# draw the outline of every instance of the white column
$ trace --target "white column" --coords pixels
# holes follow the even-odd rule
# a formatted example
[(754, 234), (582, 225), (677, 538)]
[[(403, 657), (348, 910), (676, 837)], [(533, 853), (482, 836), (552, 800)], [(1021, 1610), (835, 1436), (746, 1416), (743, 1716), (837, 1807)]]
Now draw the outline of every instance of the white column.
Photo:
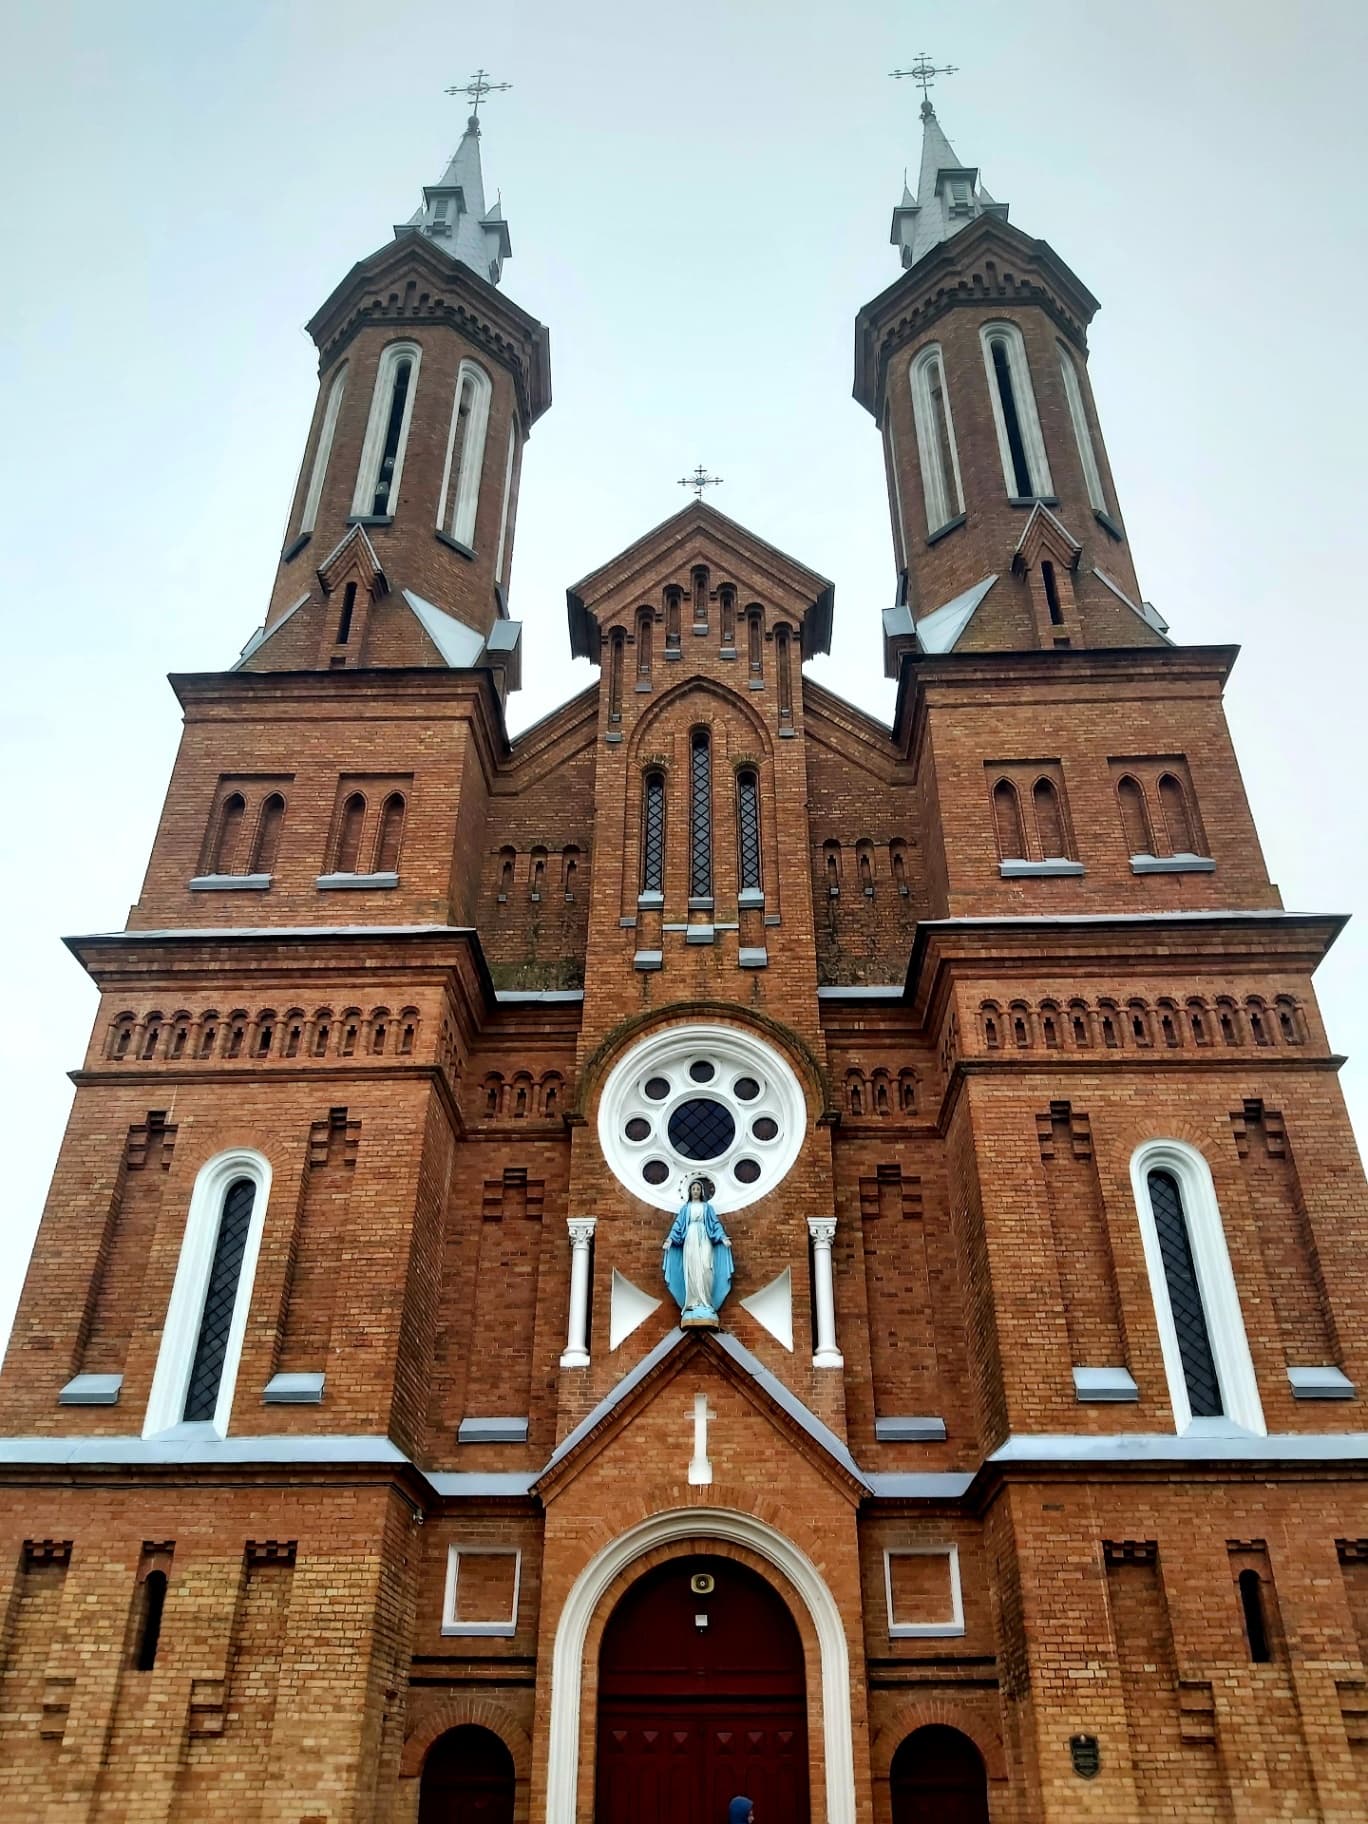
[(591, 1361), (588, 1349), (587, 1327), (590, 1281), (591, 1248), (596, 1222), (592, 1217), (570, 1218), (567, 1223), (572, 1250), (567, 1342), (560, 1359), (561, 1367), (587, 1367)]
[(812, 1246), (812, 1263), (817, 1333), (813, 1366), (821, 1368), (843, 1368), (843, 1358), (836, 1344), (832, 1246), (836, 1229), (836, 1218), (827, 1218), (809, 1218), (808, 1225)]

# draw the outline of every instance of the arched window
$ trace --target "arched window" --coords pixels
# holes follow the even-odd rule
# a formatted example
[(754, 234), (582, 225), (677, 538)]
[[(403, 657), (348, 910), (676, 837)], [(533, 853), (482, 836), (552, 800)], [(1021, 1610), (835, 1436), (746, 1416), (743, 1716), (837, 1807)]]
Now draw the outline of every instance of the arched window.
[(516, 509), (519, 475), (520, 430), (516, 416), (510, 422), (500, 522), (500, 534), (494, 574), (496, 581), (506, 584), (510, 539)]
[(579, 860), (579, 849), (571, 845), (564, 848), (562, 854), (562, 887), (564, 898), (567, 903), (574, 901), (578, 882)]
[(638, 683), (650, 684), (652, 670), (652, 652), (654, 615), (649, 606), (642, 606), (637, 610), (636, 625), (636, 669)]
[(1158, 780), (1158, 793), (1170, 852), (1176, 855), (1197, 854), (1195, 834), (1186, 793), (1180, 780), (1171, 773), (1165, 773)]
[(641, 889), (644, 893), (663, 894), (664, 877), (665, 804), (666, 800), (664, 776), (659, 771), (647, 774), (644, 785)]
[(791, 637), (789, 627), (781, 626), (776, 631), (775, 635), (778, 708), (781, 720), (790, 720), (792, 715), (792, 690)]
[(1153, 839), (1144, 792), (1138, 781), (1130, 775), (1124, 775), (1117, 783), (1117, 797), (1127, 851), (1132, 856), (1153, 854)]
[(840, 844), (829, 840), (823, 844), (825, 880), (829, 897), (834, 898), (840, 895)]
[(386, 798), (381, 809), (374, 858), (374, 871), (378, 873), (397, 873), (398, 869), (406, 806), (404, 796), (396, 791)]
[(531, 898), (540, 901), (545, 890), (546, 878), (547, 850), (543, 847), (534, 845), (530, 855), (529, 889)]
[(360, 792), (349, 795), (343, 805), (338, 833), (334, 869), (338, 873), (354, 873), (358, 870), (361, 842), (366, 806), (365, 797)]
[(500, 851), (498, 892), (500, 899), (506, 899), (513, 889), (516, 857), (516, 851), (510, 847), (504, 847)]
[(691, 572), (693, 628), (695, 632), (706, 632), (708, 624), (709, 578), (709, 571), (706, 566), (695, 566)]
[(718, 592), (720, 621), (720, 645), (725, 650), (733, 650), (735, 645), (736, 611), (736, 591), (733, 585), (728, 584), (720, 587)]
[(242, 1149), (223, 1153), (202, 1167), (193, 1189), (142, 1435), (151, 1436), (182, 1423), (200, 1424), (226, 1435), (270, 1186), (270, 1164), (258, 1153)]
[(691, 737), (689, 830), (690, 846), (690, 899), (712, 900), (711, 748), (707, 730), (696, 730)]
[(1273, 1656), (1264, 1605), (1261, 1577), (1256, 1569), (1248, 1568), (1240, 1572), (1237, 1581), (1243, 1619), (1251, 1663), (1270, 1663)]
[(219, 811), (217, 828), (207, 870), (210, 875), (224, 875), (233, 873), (236, 869), (245, 813), (245, 799), (241, 793), (233, 792), (223, 802)]
[(1006, 487), (1010, 497), (1026, 499), (1053, 494), (1053, 487), (1037, 412), (1023, 337), (1017, 325), (1010, 323), (985, 324), (981, 332), (990, 393)]
[(1000, 779), (994, 787), (992, 797), (996, 833), (1000, 860), (1024, 859), (1026, 855), (1025, 835), (1019, 799), (1015, 786), (1008, 779)]
[(421, 353), (415, 343), (399, 342), (386, 347), (380, 359), (352, 506), (353, 516), (392, 516), (397, 504), (406, 444), (412, 413)]
[(271, 874), (275, 866), (285, 811), (285, 799), (280, 793), (271, 793), (263, 802), (259, 816), (249, 869), (252, 874)]
[(152, 1569), (141, 1579), (138, 1592), (139, 1612), (133, 1661), (134, 1669), (140, 1671), (154, 1670), (157, 1656), (168, 1584), (167, 1572), (160, 1569)]
[(442, 485), (439, 527), (466, 548), (473, 546), (484, 458), (492, 387), (487, 373), (473, 362), (463, 360), (458, 373)]
[(1263, 1435), (1265, 1426), (1236, 1287), (1210, 1171), (1201, 1155), (1183, 1142), (1158, 1140), (1139, 1147), (1131, 1160), (1131, 1174), (1176, 1430), (1183, 1434), (1195, 1423), (1223, 1421)]
[(748, 675), (751, 680), (761, 680), (763, 676), (763, 611), (758, 603), (751, 603), (746, 610), (747, 636), (747, 661)]
[(1060, 342), (1057, 346), (1064, 390), (1090, 506), (1097, 512), (1107, 512), (1107, 505), (1096, 457), (1078, 372), (1071, 354)]
[(320, 501), (347, 379), (348, 365), (345, 361), (335, 374), (328, 393), (297, 532), (301, 537), (312, 532), (316, 524)]
[(622, 628), (612, 630), (609, 643), (608, 712), (610, 722), (620, 722), (621, 718), (625, 648), (626, 635)]
[(1069, 851), (1059, 793), (1053, 782), (1045, 777), (1035, 782), (1032, 795), (1038, 838), (1043, 859), (1067, 858)]
[(942, 353), (938, 344), (923, 350), (914, 360), (910, 372), (919, 457), (929, 534), (963, 514), (964, 506), (956, 442), (945, 383)]
[(747, 768), (737, 774), (737, 812), (740, 878), (740, 886), (743, 891), (755, 891), (761, 888), (760, 815), (758, 778), (755, 770)]
[(667, 652), (672, 651), (678, 653), (680, 648), (682, 605), (682, 591), (679, 587), (671, 585), (664, 590), (665, 612), (665, 647)]
[(1054, 626), (1061, 626), (1065, 623), (1056, 574), (1053, 562), (1047, 559), (1041, 561), (1041, 576), (1050, 623)]

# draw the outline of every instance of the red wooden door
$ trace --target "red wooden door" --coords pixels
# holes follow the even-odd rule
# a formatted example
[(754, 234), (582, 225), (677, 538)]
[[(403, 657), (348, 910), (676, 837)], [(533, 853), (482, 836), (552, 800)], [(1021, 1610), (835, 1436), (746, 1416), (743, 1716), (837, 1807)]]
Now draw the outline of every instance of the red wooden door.
[(908, 1736), (896, 1751), (890, 1772), (893, 1824), (989, 1824), (986, 1771), (981, 1756), (972, 1741), (956, 1729), (941, 1725), (927, 1725)]
[(491, 1732), (475, 1725), (462, 1725), (445, 1733), (433, 1746), (424, 1765), (420, 1790), (419, 1824), (512, 1824), (514, 1812), (514, 1766), (507, 1747)]
[[(600, 1655), (596, 1824), (725, 1824), (729, 1799), (743, 1793), (755, 1803), (758, 1824), (809, 1824), (805, 1672), (801, 1639), (790, 1612), (775, 1591), (754, 1573), (726, 1558), (677, 1559), (642, 1578), (622, 1599), (606, 1627)], [(712, 1592), (696, 1594), (690, 1581), (699, 1575), (714, 1579)]]

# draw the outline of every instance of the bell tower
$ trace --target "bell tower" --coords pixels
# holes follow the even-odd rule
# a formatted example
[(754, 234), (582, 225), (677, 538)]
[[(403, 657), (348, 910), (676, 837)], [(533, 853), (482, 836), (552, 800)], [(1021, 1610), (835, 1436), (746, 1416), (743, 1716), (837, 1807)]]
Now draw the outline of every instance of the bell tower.
[(909, 72), (923, 84), (921, 158), (915, 195), (906, 184), (892, 218), (890, 240), (900, 251), (903, 275), (858, 314), (854, 393), (882, 430), (898, 578), (897, 605), (885, 613), (886, 665), (896, 676), (899, 651), (1020, 650), (1142, 645), (1162, 642), (1164, 623), (1142, 599), (1088, 376), (1087, 330), (1098, 302), (1047, 242), (1026, 235), (950, 145), (925, 89), (935, 72), (921, 65)]
[(492, 87), (482, 74), (457, 92), (475, 101), (463, 135), (439, 182), (424, 187), (420, 205), (386, 245), (354, 266), (307, 324), (320, 354), (319, 389), (265, 624), (246, 648), (240, 665), (253, 671), (430, 665), (491, 668), (501, 695), (518, 685), (520, 625), (509, 618), (509, 586), (523, 448), (532, 426), (551, 402), (547, 330), (498, 289), (512, 243), (499, 201), (487, 207), (482, 170), (479, 106)]

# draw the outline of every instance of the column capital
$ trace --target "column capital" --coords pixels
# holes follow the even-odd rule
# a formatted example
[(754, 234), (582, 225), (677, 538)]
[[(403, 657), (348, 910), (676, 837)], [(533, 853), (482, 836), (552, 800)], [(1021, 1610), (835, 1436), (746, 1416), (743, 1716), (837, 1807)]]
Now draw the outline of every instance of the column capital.
[(807, 1219), (809, 1234), (814, 1246), (821, 1248), (830, 1248), (834, 1240), (838, 1220), (834, 1217), (816, 1217)]
[(576, 1249), (587, 1248), (593, 1238), (596, 1226), (596, 1217), (576, 1217), (567, 1219), (567, 1226), (572, 1247)]

